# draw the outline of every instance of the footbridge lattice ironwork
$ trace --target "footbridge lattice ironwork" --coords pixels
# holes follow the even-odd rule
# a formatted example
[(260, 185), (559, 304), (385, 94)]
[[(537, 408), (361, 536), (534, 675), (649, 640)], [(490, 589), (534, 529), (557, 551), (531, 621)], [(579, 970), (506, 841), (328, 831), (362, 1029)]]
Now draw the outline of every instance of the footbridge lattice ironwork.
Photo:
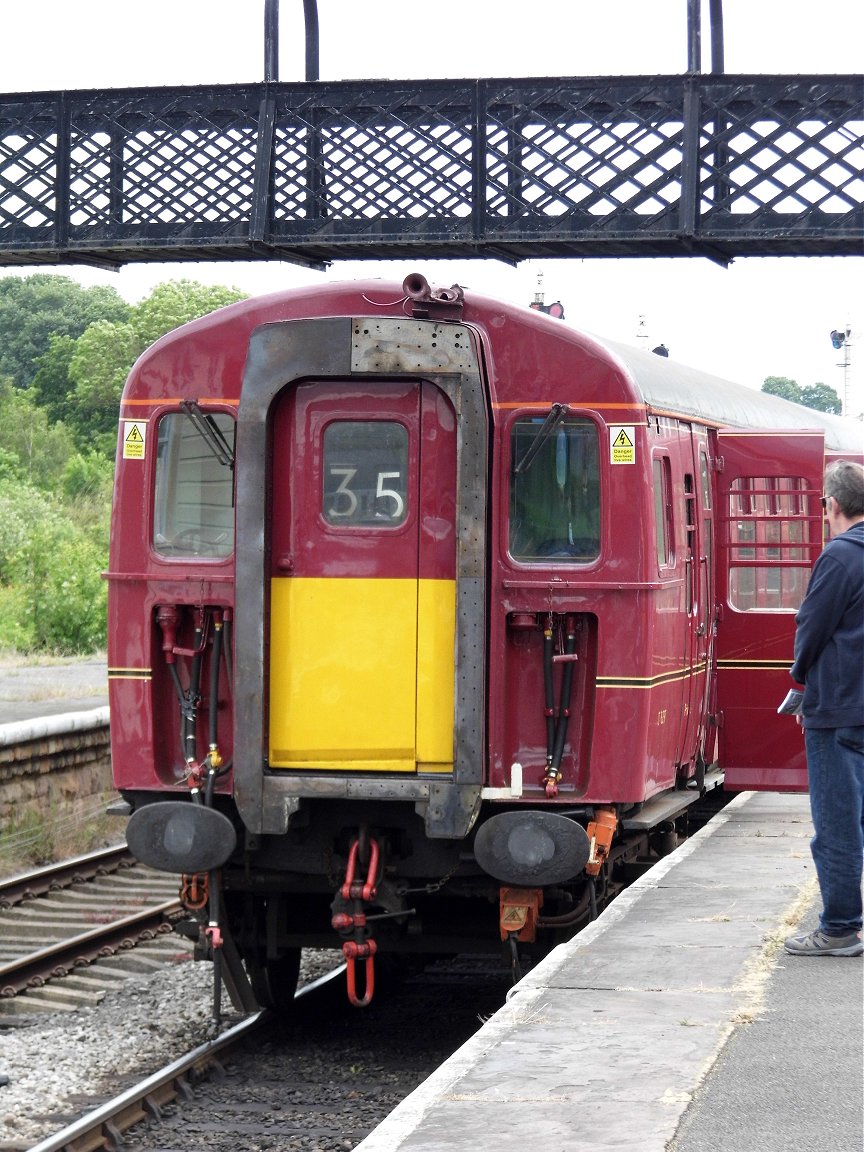
[(658, 77), (313, 82), (0, 95), (0, 265), (93, 264), (116, 266), (131, 262), (280, 259), (319, 268), (333, 261), (416, 257), (493, 257), (513, 262), (532, 257), (708, 256), (725, 264), (737, 256), (864, 254), (864, 79), (860, 76), (745, 76), (690, 74)]

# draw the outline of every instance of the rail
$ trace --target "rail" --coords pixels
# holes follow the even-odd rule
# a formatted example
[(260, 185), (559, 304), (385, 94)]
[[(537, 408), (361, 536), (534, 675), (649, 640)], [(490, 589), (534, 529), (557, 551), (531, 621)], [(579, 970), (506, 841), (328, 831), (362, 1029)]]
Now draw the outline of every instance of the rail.
[(99, 850), (8, 877), (0, 878), (0, 910), (9, 908), (25, 900), (78, 883), (96, 876), (103, 875), (134, 864), (134, 857), (124, 844)]
[(725, 264), (736, 256), (861, 254), (864, 229), (864, 84), (860, 76), (689, 75), (648, 77), (317, 82), (0, 95), (0, 265), (87, 263), (110, 266), (143, 261), (280, 259), (318, 268), (336, 259), (415, 258), (419, 245), (427, 257), (495, 257), (514, 263), (529, 257), (648, 256), (705, 255)]
[(221, 1067), (222, 1060), (266, 1024), (266, 1017), (260, 1012), (238, 1023), (215, 1040), (203, 1044), (32, 1147), (30, 1152), (71, 1152), (75, 1149), (116, 1149), (123, 1145), (122, 1133), (141, 1121), (160, 1114), (161, 1106), (180, 1095), (190, 1093), (189, 1082), (204, 1076), (214, 1067)]
[[(221, 1065), (256, 1033), (264, 1032), (275, 1023), (270, 1013), (258, 1011), (245, 1018), (212, 1040), (201, 1045), (107, 1102), (87, 1113), (32, 1147), (29, 1152), (72, 1152), (76, 1149), (114, 1149), (123, 1145), (122, 1134), (139, 1122), (160, 1114), (162, 1106), (180, 1095), (189, 1096), (191, 1084)], [(342, 975), (344, 964), (298, 989), (294, 999), (301, 1000), (325, 989)]]
[[(137, 864), (125, 844), (87, 854), (0, 880), (0, 937), (4, 942), (0, 963), (0, 1003), (26, 992), (33, 993), (52, 981), (70, 976), (103, 958), (128, 951), (140, 944), (170, 933), (183, 908), (177, 896), (168, 894), (173, 880)], [(81, 991), (63, 992), (67, 1000), (74, 1000)]]
[(151, 940), (158, 934), (171, 931), (171, 916), (179, 916), (182, 908), (179, 900), (174, 899), (144, 909), (63, 940), (56, 941), (43, 948), (0, 965), (0, 999), (10, 998), (28, 989), (41, 987), (49, 980), (63, 977), (109, 954), (132, 948), (138, 940)]

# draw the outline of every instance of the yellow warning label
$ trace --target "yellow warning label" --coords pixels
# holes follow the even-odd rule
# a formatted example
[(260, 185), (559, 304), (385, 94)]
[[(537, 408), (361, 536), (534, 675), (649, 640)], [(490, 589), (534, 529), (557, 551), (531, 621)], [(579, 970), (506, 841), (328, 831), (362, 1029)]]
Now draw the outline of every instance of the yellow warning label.
[(635, 426), (611, 426), (610, 431), (610, 455), (612, 464), (635, 464)]
[(146, 439), (146, 422), (140, 421), (124, 421), (123, 436), (123, 451), (122, 455), (124, 459), (144, 459)]

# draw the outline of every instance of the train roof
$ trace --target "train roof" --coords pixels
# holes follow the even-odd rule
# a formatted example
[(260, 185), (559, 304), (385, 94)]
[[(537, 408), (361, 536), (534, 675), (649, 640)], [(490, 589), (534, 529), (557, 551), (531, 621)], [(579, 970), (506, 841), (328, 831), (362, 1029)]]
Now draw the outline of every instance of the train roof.
[(485, 311), (505, 312), (559, 337), (569, 338), (584, 351), (590, 346), (591, 355), (604, 352), (631, 387), (637, 399), (641, 399), (652, 413), (688, 417), (710, 426), (773, 430), (824, 430), (826, 448), (832, 452), (860, 455), (864, 449), (864, 427), (860, 422), (815, 410), (676, 362), (670, 358), (647, 352), (579, 329), (566, 321), (551, 318), (540, 311), (490, 298), (465, 290), (466, 322), (480, 318), (470, 314), (475, 310), (481, 314)]
[[(464, 323), (479, 325), (491, 334), (490, 314), (506, 314), (523, 326), (544, 333), (593, 356), (605, 356), (624, 384), (652, 413), (688, 417), (710, 426), (782, 430), (800, 429), (823, 430), (828, 451), (860, 455), (864, 444), (864, 429), (860, 422), (820, 412), (726, 380), (666, 358), (580, 330), (568, 321), (553, 319), (540, 312), (466, 289)], [(214, 328), (229, 324), (237, 337), (248, 337), (256, 326), (285, 319), (332, 314), (337, 300), (339, 314), (368, 314), (371, 305), (383, 315), (391, 314), (405, 302), (404, 286), (388, 280), (362, 279), (320, 283), (243, 300), (194, 321), (163, 337), (141, 356), (141, 367), (164, 353), (170, 354), (177, 340), (204, 338), (211, 355), (216, 353), (210, 338)], [(230, 355), (237, 373), (242, 376), (243, 351), (235, 344)]]
[(760, 429), (804, 429), (824, 431), (826, 447), (831, 451), (860, 453), (864, 444), (864, 429), (860, 422), (809, 408), (678, 363), (670, 359), (601, 338), (596, 338), (601, 346), (607, 349), (619, 360), (646, 404), (653, 412), (689, 416), (714, 426)]

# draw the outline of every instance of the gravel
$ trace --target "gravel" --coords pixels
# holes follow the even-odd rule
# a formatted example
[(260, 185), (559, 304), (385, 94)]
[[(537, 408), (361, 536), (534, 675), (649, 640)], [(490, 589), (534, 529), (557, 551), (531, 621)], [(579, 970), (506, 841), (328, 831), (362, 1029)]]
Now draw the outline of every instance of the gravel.
[[(147, 975), (130, 977), (119, 990), (108, 992), (99, 1005), (69, 1012), (21, 1017), (0, 1015), (0, 1077), (10, 1081), (0, 1088), (0, 1148), (26, 1148), (70, 1123), (97, 1094), (107, 1101), (125, 1088), (213, 1037), (212, 1010), (212, 969), (209, 964), (187, 961)], [(304, 953), (301, 984), (316, 978), (341, 960), (338, 952)], [(232, 1013), (228, 997), (223, 997), (223, 1027), (228, 1027), (240, 1018)]]

